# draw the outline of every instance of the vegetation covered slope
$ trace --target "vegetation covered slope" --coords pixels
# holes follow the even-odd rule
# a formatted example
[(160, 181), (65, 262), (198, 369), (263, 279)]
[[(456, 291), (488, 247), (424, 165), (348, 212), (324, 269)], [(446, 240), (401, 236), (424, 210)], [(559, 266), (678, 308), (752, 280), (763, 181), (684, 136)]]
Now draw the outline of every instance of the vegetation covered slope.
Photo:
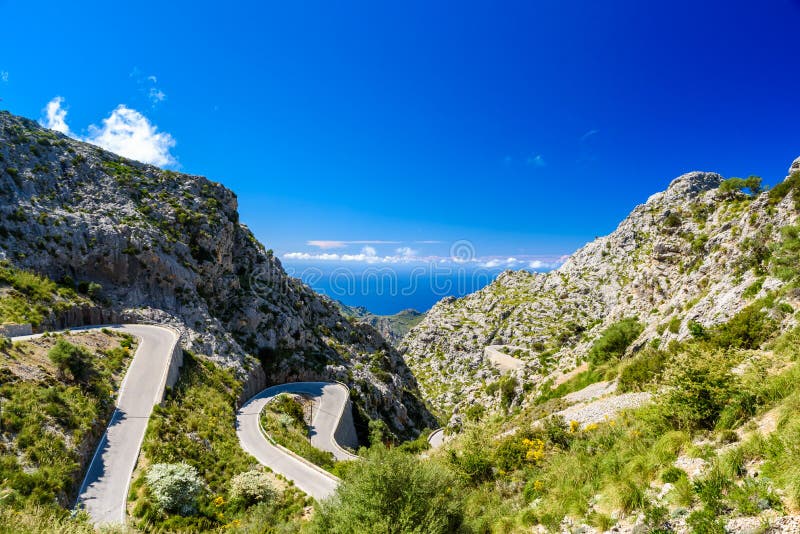
[[(404, 518), (436, 515), (437, 521), (425, 522), (427, 531), (408, 526), (396, 532), (465, 532), (496, 533), (549, 532), (683, 532), (706, 533), (784, 532), (800, 526), (800, 477), (798, 449), (800, 378), (800, 327), (778, 335), (776, 325), (794, 312), (781, 305), (782, 290), (755, 301), (724, 323), (698, 331), (689, 339), (662, 348), (648, 347), (629, 359), (612, 350), (597, 366), (607, 378), (625, 377), (625, 389), (647, 393), (652, 400), (640, 408), (609, 414), (588, 425), (558, 415), (571, 398), (563, 393), (509, 414), (494, 413), (469, 423), (440, 450), (426, 453), (427, 459), (413, 458), (399, 449), (388, 451), (378, 446), (365, 454), (365, 466), (352, 465), (333, 501), (322, 503), (311, 525), (314, 532), (354, 532), (365, 525), (403, 524)], [(593, 403), (605, 403), (619, 396), (612, 393)], [(390, 509), (385, 502), (400, 503)]]
[[(506, 272), (483, 290), (461, 299), (447, 299), (437, 304), (402, 342), (401, 349), (420, 382), (424, 394), (439, 414), (456, 426), (462, 423), (472, 406), (497, 409), (507, 402), (513, 405), (526, 404), (548, 388), (562, 373), (585, 359), (592, 344), (607, 328), (625, 318), (634, 319), (644, 327), (627, 350), (635, 351), (652, 342), (663, 344), (689, 338), (694, 330), (725, 322), (753, 301), (788, 285), (791, 276), (783, 268), (792, 262), (792, 236), (798, 216), (796, 171), (800, 169), (800, 162), (795, 162), (786, 180), (770, 191), (760, 191), (760, 180), (725, 180), (717, 174), (696, 172), (679, 177), (664, 192), (653, 195), (646, 203), (635, 208), (611, 235), (596, 239), (571, 256), (562, 267), (550, 273)], [(526, 365), (511, 379), (505, 379), (506, 397), (499, 394), (500, 374), (483, 355), (488, 345), (508, 345)], [(775, 325), (781, 331), (796, 324), (792, 313)], [(787, 306), (796, 306), (795, 295), (789, 292), (780, 297)]]
[[(382, 418), (397, 435), (410, 436), (435, 423), (419, 398), (416, 383), (401, 357), (372, 327), (348, 322), (330, 300), (320, 297), (299, 281), (286, 275), (279, 261), (239, 222), (234, 193), (204, 178), (172, 172), (134, 162), (42, 128), (34, 122), (2, 112), (0, 116), (0, 255), (15, 266), (45, 275), (66, 285), (83, 284), (101, 297), (104, 308), (115, 318), (169, 323), (181, 331), (183, 346), (231, 371), (242, 384), (241, 395), (245, 398), (271, 382), (311, 379), (338, 379), (350, 385), (365, 428), (368, 418)], [(97, 318), (91, 314), (72, 314), (69, 323), (82, 324)]]
[(67, 507), (74, 501), (84, 471), (113, 412), (115, 396), (136, 344), (132, 337), (106, 330), (45, 337), (13, 343), (6, 338), (0, 339), (0, 502), (3, 506), (48, 505), (59, 504)]

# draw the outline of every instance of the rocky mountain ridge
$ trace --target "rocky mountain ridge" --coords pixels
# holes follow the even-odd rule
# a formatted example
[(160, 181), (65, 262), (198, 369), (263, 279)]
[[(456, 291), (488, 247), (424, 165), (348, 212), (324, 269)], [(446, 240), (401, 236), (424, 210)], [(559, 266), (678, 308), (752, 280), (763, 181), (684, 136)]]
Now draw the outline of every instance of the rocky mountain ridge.
[(94, 283), (94, 303), (85, 305), (84, 311), (51, 312), (43, 326), (75, 326), (89, 322), (122, 320), (166, 323), (180, 330), (184, 347), (234, 371), (244, 385), (243, 398), (274, 382), (317, 379), (339, 380), (348, 384), (363, 417), (383, 418), (398, 435), (413, 435), (424, 427), (436, 424), (417, 395), (417, 384), (401, 356), (373, 327), (350, 323), (330, 300), (318, 295), (300, 281), (287, 276), (280, 263), (239, 220), (235, 193), (202, 177), (181, 174), (132, 161), (43, 128), (34, 122), (0, 111), (0, 256), (15, 267), (31, 270), (67, 284)]
[[(515, 356), (526, 363), (516, 374), (514, 404), (525, 404), (554, 378), (584, 358), (592, 343), (606, 327), (626, 317), (638, 317), (645, 329), (629, 350), (636, 351), (647, 343), (664, 344), (689, 337), (693, 325), (707, 326), (722, 323), (756, 299), (780, 288), (785, 282), (764, 267), (770, 250), (782, 240), (782, 231), (798, 221), (797, 180), (800, 157), (792, 165), (786, 180), (772, 191), (759, 193), (722, 185), (727, 181), (716, 173), (694, 172), (678, 177), (665, 189), (634, 209), (612, 234), (594, 240), (573, 254), (559, 269), (545, 274), (507, 271), (484, 289), (461, 299), (449, 298), (437, 303), (399, 345), (428, 399), (441, 416), (457, 425), (470, 405), (497, 407), (501, 400), (494, 387), (487, 387), (501, 376), (484, 355), (487, 345), (513, 346)], [(793, 313), (780, 318), (783, 329), (796, 323)], [(787, 306), (799, 305), (790, 294)]]

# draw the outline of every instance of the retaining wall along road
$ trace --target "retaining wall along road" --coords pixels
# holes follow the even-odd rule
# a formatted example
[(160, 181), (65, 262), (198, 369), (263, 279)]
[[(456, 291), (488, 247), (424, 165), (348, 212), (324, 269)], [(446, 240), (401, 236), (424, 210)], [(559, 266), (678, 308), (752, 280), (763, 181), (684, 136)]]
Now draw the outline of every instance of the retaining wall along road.
[(33, 332), (31, 324), (13, 324), (10, 323), (6, 324), (0, 324), (0, 336), (11, 337), (32, 335)]

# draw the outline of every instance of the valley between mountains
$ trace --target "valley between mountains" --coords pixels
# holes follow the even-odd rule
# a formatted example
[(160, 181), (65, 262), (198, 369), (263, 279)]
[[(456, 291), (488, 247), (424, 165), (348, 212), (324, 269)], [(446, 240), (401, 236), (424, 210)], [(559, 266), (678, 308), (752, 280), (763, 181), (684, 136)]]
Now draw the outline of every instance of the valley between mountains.
[[(758, 177), (726, 178), (712, 172), (684, 173), (631, 211), (614, 232), (585, 245), (552, 272), (507, 271), (482, 290), (462, 298), (445, 298), (423, 315), (410, 311), (386, 318), (330, 300), (286, 274), (279, 259), (238, 218), (236, 195), (217, 182), (138, 163), (43, 128), (28, 119), (0, 112), (0, 456), (0, 532), (94, 532), (96, 525), (112, 531), (184, 532), (789, 532), (799, 528), (800, 494), (800, 367), (800, 157), (770, 189)], [(71, 512), (84, 494), (87, 471), (99, 480), (112, 463), (92, 464), (115, 451), (126, 391), (149, 376), (136, 370), (145, 344), (140, 325), (157, 325), (175, 332), (180, 365), (143, 414), (117, 507), (104, 516), (88, 505)], [(78, 327), (127, 323), (127, 329)], [(152, 384), (166, 376), (152, 368)], [(18, 337), (29, 330), (42, 336)]]

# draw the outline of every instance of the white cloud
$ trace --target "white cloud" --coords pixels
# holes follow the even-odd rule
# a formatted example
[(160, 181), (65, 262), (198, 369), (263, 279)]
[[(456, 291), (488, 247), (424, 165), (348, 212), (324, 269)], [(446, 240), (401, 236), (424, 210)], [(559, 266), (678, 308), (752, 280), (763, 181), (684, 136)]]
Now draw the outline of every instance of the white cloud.
[(139, 92), (146, 96), (154, 109), (159, 103), (164, 101), (167, 97), (166, 93), (157, 86), (158, 80), (157, 76), (151, 74), (145, 76), (141, 70), (137, 67), (134, 67), (128, 76), (133, 79), (138, 87)]
[(122, 156), (142, 162), (159, 166), (173, 165), (178, 163), (170, 151), (175, 145), (175, 139), (168, 133), (162, 132), (141, 113), (122, 104), (112, 111), (108, 118), (102, 120), (102, 126), (89, 125), (89, 136), (83, 137), (73, 134), (66, 121), (67, 111), (64, 106), (64, 98), (56, 95), (46, 106), (43, 111), (44, 116), (39, 120), (42, 125), (80, 140), (94, 144)]
[(313, 254), (301, 252), (291, 252), (283, 255), (283, 259), (296, 260), (310, 260), (333, 261), (337, 261), (341, 260), (340, 255), (328, 253), (324, 254)]
[(89, 125), (89, 134), (85, 140), (91, 143), (126, 157), (143, 162), (159, 166), (172, 165), (177, 162), (170, 151), (175, 145), (175, 140), (169, 133), (161, 132), (143, 115), (137, 111), (120, 104), (107, 119), (103, 119), (101, 127)]
[(480, 264), (482, 267), (489, 268), (503, 267), (507, 268), (511, 268), (516, 267), (524, 263), (524, 262), (513, 257), (509, 257), (504, 259), (500, 258), (495, 258), (485, 261)]
[(347, 245), (344, 241), (322, 240), (311, 240), (306, 243), (308, 246), (312, 246), (317, 247), (322, 249), (339, 248), (343, 248)]
[(48, 102), (46, 106), (43, 110), (44, 116), (39, 122), (45, 127), (67, 135), (72, 135), (66, 121), (67, 111), (63, 106), (64, 100), (62, 96), (57, 96)]
[(312, 246), (323, 249), (338, 248), (343, 248), (349, 245), (395, 245), (401, 243), (398, 241), (372, 240), (352, 240), (348, 241), (342, 240), (310, 240), (305, 243), (309, 246)]
[(151, 101), (154, 105), (163, 101), (166, 99), (166, 94), (161, 90), (152, 86), (149, 91), (148, 95)]
[(2, 83), (7, 83), (9, 79), (9, 72), (4, 70), (3, 70), (1, 71), (0, 72), (0, 81), (4, 82)]
[(582, 135), (580, 139), (581, 141), (585, 141), (589, 139), (591, 137), (599, 133), (599, 130), (595, 129), (591, 129)]
[(532, 155), (526, 159), (526, 163), (528, 166), (539, 167), (537, 168), (545, 167), (547, 164), (544, 158), (541, 154)]
[(531, 257), (521, 258), (511, 256), (507, 257), (489, 257), (464, 259), (457, 257), (431, 255), (427, 256), (418, 256), (416, 251), (407, 247), (401, 247), (395, 250), (395, 254), (391, 255), (379, 256), (373, 247), (366, 246), (357, 254), (291, 252), (282, 255), (283, 260), (334, 262), (344, 262), (374, 264), (436, 264), (457, 266), (463, 268), (504, 269), (521, 269), (544, 270), (555, 269), (564, 263), (566, 257), (550, 260), (532, 259)]

